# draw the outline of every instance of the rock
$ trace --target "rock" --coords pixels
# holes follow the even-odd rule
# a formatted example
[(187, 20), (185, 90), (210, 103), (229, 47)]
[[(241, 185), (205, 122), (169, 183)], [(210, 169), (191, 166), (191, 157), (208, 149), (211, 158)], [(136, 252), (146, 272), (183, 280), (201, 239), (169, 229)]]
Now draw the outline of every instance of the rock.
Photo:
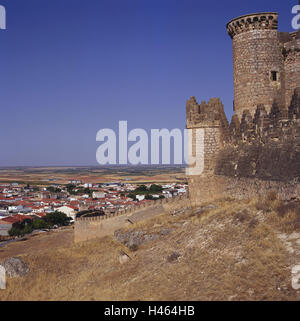
[(1, 264), (0, 267), (0, 290), (2, 290), (6, 289), (6, 273), (5, 269)]
[(299, 290), (300, 288), (300, 265), (297, 265), (292, 268), (292, 288), (295, 290)]
[(172, 231), (169, 229), (161, 229), (160, 233), (162, 233), (160, 234), (164, 236), (170, 233)]
[(172, 254), (167, 257), (167, 261), (170, 263), (172, 263), (176, 261), (178, 261), (178, 259), (181, 255), (177, 252), (173, 252)]
[(288, 240), (292, 240), (299, 239), (300, 237), (300, 233), (294, 232), (288, 236)]
[(219, 207), (213, 204), (208, 204), (208, 205), (197, 208), (195, 212), (194, 211), (194, 215), (198, 215), (203, 214), (203, 213), (211, 210), (216, 209)]
[(28, 274), (29, 270), (27, 266), (21, 259), (16, 257), (11, 257), (13, 258), (10, 258), (1, 263), (1, 265), (5, 268), (6, 272), (6, 276), (11, 278), (20, 276), (24, 276)]
[(139, 231), (135, 230), (127, 231), (122, 232), (121, 230), (117, 230), (114, 235), (117, 241), (123, 244), (127, 247), (132, 250), (136, 250), (140, 245), (148, 242), (157, 240), (159, 239), (161, 235), (165, 235), (169, 233), (169, 230), (165, 230), (164, 233), (162, 232), (159, 234), (148, 234), (144, 231)]
[(119, 258), (120, 264), (124, 264), (130, 261), (131, 260), (130, 256), (125, 253), (124, 251), (120, 251), (120, 255)]

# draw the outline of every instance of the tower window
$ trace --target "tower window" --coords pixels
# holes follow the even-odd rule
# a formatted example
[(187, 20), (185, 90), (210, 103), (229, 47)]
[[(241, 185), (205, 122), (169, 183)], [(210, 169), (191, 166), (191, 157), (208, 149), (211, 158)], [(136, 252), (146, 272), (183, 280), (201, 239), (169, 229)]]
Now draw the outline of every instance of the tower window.
[(272, 81), (278, 81), (278, 72), (276, 71), (271, 71), (271, 77)]

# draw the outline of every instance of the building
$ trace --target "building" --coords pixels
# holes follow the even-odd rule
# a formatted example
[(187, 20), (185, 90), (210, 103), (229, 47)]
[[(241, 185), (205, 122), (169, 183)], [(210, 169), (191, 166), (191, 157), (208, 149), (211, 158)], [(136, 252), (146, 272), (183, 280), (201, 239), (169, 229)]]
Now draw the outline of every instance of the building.
[(17, 215), (10, 216), (2, 219), (0, 219), (0, 237), (8, 237), (9, 235), (9, 231), (13, 226), (14, 224), (19, 223), (25, 220), (30, 220), (33, 218), (30, 216), (21, 215), (17, 214)]
[(107, 193), (94, 191), (92, 194), (92, 198), (96, 198), (94, 199), (99, 198), (105, 198), (106, 194)]
[(81, 180), (73, 179), (71, 180), (69, 180), (69, 184), (72, 184), (77, 185), (78, 184), (82, 184), (82, 181)]
[(189, 162), (188, 175), (190, 200), (193, 205), (214, 197), (227, 197), (248, 198), (267, 194), (273, 189), (281, 199), (300, 198), (300, 41), (300, 31), (290, 33), (277, 31), (278, 14), (273, 12), (245, 15), (231, 20), (227, 25), (227, 31), (233, 43), (234, 105), (234, 114), (230, 123), (227, 120), (222, 102), (219, 98), (212, 98), (207, 103), (203, 100), (199, 105), (193, 96), (187, 101), (186, 110), (186, 125), (188, 133), (189, 153)]
[(12, 223), (6, 221), (2, 219), (0, 221), (0, 240), (2, 236), (3, 237), (8, 237), (9, 235), (9, 231), (12, 227)]
[(227, 31), (233, 42), (234, 99), (234, 111), (241, 121), (243, 110), (248, 109), (253, 117), (258, 105), (263, 104), (269, 113), (275, 101), (281, 108), (287, 109), (290, 105), (295, 88), (300, 87), (300, 32), (293, 32), (291, 33), (278, 31), (278, 14), (273, 12), (265, 12), (261, 13), (245, 15), (231, 20), (227, 25)]
[(75, 220), (76, 213), (77, 211), (75, 207), (66, 205), (67, 206), (63, 206), (56, 208), (56, 211), (61, 212), (65, 214), (69, 217), (73, 219), (71, 220)]

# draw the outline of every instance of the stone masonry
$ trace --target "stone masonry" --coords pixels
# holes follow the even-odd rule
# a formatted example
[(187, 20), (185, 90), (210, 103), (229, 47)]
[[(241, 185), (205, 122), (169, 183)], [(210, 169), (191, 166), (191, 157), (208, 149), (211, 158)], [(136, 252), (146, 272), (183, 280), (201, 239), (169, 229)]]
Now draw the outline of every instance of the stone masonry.
[[(190, 204), (195, 205), (211, 198), (225, 197), (244, 198), (265, 195), (271, 191), (275, 191), (281, 199), (300, 198), (300, 31), (291, 33), (277, 32), (278, 14), (272, 12), (246, 15), (232, 20), (227, 24), (227, 30), (233, 42), (234, 104), (234, 115), (229, 125), (221, 100), (215, 97), (208, 102), (197, 103), (194, 97), (187, 101), (186, 112), (186, 124), (189, 134), (189, 146), (190, 168), (195, 167), (194, 163), (201, 163), (203, 169), (201, 173), (192, 170), (188, 172)], [(199, 130), (204, 132), (202, 152), (197, 155), (197, 134)]]
[(278, 14), (273, 12), (246, 15), (232, 20), (227, 24), (227, 30), (233, 42), (233, 59), (234, 81), (234, 109), (235, 113), (241, 121), (243, 110), (248, 109), (253, 117), (258, 104), (263, 104), (269, 113), (274, 102), (275, 102), (282, 108), (286, 108), (290, 105), (294, 89), (300, 86), (300, 32), (286, 33), (288, 32), (278, 32), (277, 28), (278, 24)]

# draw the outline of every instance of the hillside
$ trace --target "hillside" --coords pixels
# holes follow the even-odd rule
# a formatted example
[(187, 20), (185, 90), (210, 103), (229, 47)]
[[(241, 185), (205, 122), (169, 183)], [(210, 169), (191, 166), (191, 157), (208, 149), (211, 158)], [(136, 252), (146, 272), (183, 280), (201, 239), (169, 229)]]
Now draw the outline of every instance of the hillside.
[[(270, 194), (267, 199), (261, 200), (235, 201), (228, 199), (207, 203), (195, 209), (170, 215), (164, 214), (149, 221), (137, 224), (133, 228), (120, 231), (113, 237), (108, 237), (77, 244), (71, 242), (73, 230), (62, 231), (51, 236), (42, 235), (18, 244), (10, 244), (0, 250), (0, 261), (8, 255), (17, 255), (20, 250), (26, 254), (20, 255), (30, 268), (30, 272), (26, 277), (9, 279), (6, 291), (0, 291), (0, 300), (300, 300), (300, 291), (293, 290), (291, 282), (291, 268), (300, 263), (300, 204), (295, 202), (283, 203)], [(124, 264), (120, 264), (120, 254), (122, 250), (132, 258)]]

